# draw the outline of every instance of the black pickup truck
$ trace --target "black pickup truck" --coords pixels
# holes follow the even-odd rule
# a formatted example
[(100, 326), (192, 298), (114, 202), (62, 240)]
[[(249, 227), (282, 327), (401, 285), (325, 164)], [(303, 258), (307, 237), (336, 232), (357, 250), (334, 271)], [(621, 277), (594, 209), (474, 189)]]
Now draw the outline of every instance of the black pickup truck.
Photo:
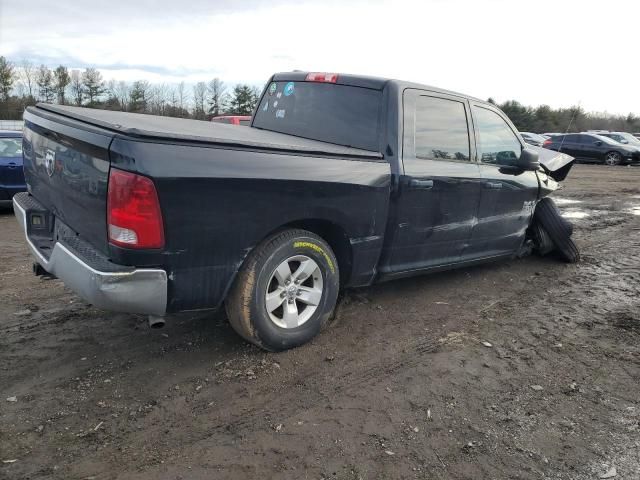
[(321, 330), (334, 308), (341, 287), (358, 287), (390, 279), (512, 257), (534, 248), (544, 252), (555, 248), (570, 262), (579, 257), (571, 238), (571, 227), (558, 216), (547, 196), (568, 173), (573, 159), (559, 154), (540, 165), (539, 152), (530, 150), (507, 117), (492, 104), (460, 94), (408, 82), (349, 75), (292, 72), (276, 74), (267, 83), (249, 127), (47, 104), (28, 108), (24, 115), (24, 165), (28, 191), (14, 196), (14, 209), (35, 258), (35, 274), (56, 276), (88, 302), (105, 309), (149, 315), (151, 325), (161, 325), (168, 313), (219, 308), (225, 304), (231, 324), (242, 337), (268, 350), (281, 350), (305, 343)]

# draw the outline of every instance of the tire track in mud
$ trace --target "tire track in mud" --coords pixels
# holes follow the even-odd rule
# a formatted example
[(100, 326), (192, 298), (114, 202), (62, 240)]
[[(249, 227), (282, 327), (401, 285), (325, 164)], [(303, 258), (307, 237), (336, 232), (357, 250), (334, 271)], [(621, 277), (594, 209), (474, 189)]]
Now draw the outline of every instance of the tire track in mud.
[[(632, 318), (638, 319), (640, 292), (640, 250), (624, 257), (617, 256), (618, 249), (622, 246), (633, 249), (639, 246), (640, 242), (632, 240), (624, 245), (610, 245), (595, 256), (591, 253), (579, 267), (570, 266), (559, 278), (562, 288), (549, 290), (541, 297), (528, 295), (526, 290), (514, 293), (510, 299), (503, 299), (492, 308), (476, 312), (480, 316), (489, 316), (497, 309), (507, 325), (523, 328), (521, 313), (523, 309), (534, 313), (528, 315), (524, 327), (531, 333), (532, 329), (542, 326), (558, 338), (563, 336), (576, 327), (584, 327), (585, 322), (556, 323), (553, 319), (559, 310), (564, 317), (585, 319), (601, 324), (602, 310), (612, 312), (623, 312)], [(340, 394), (346, 395), (357, 393), (364, 386), (370, 387), (385, 382), (400, 371), (408, 370), (428, 362), (428, 355), (439, 351), (446, 343), (433, 338), (423, 338), (404, 346), (404, 350), (392, 359), (383, 358), (365, 368), (344, 373), (332, 380), (331, 397)], [(211, 428), (195, 439), (195, 443), (232, 432), (238, 436), (255, 429), (257, 425), (269, 427), (264, 421), (264, 411), (278, 412), (278, 417), (286, 419), (296, 416), (305, 411), (295, 404), (300, 392), (291, 392), (284, 395), (278, 394), (265, 399), (260, 408), (246, 410), (239, 418), (227, 417), (225, 425)], [(305, 395), (312, 404), (330, 398), (323, 392), (322, 381), (305, 383)], [(607, 303), (602, 300), (611, 300), (612, 289), (622, 285), (632, 285), (628, 288), (619, 289), (614, 303)], [(462, 343), (477, 342), (472, 333), (462, 336)], [(608, 226), (606, 236), (613, 236), (624, 232), (615, 232), (614, 226)], [(546, 280), (541, 278), (536, 282), (541, 288)], [(514, 372), (522, 369), (514, 363)], [(531, 348), (540, 344), (532, 342)], [(620, 399), (630, 400), (621, 395)], [(285, 387), (285, 392), (292, 389)]]

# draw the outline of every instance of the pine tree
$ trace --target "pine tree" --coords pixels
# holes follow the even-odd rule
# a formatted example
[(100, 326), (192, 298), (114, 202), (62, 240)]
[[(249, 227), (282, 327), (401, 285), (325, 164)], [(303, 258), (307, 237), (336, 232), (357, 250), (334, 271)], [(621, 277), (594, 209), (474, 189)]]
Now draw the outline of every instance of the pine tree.
[(238, 84), (234, 87), (231, 99), (229, 103), (229, 112), (241, 115), (251, 115), (258, 101), (256, 90), (247, 85)]
[(208, 113), (214, 116), (220, 115), (225, 109), (228, 100), (228, 96), (226, 93), (226, 85), (219, 78), (215, 78), (210, 81), (207, 87), (209, 109)]
[(61, 65), (56, 68), (54, 72), (55, 82), (54, 87), (57, 94), (58, 99), (58, 103), (63, 104), (65, 103), (65, 95), (67, 86), (70, 84), (71, 80), (68, 70), (65, 66)]
[(49, 103), (53, 103), (56, 95), (54, 84), (54, 79), (52, 71), (47, 67), (45, 65), (41, 65), (38, 70), (36, 79), (36, 83), (38, 87), (38, 91), (39, 99), (44, 102)]
[(93, 105), (105, 91), (105, 86), (100, 72), (94, 68), (86, 68), (82, 75), (82, 83), (84, 87), (86, 95), (89, 100), (89, 105)]
[(0, 56), (0, 98), (5, 101), (7, 101), (15, 79), (15, 76), (13, 64), (7, 61), (4, 56)]

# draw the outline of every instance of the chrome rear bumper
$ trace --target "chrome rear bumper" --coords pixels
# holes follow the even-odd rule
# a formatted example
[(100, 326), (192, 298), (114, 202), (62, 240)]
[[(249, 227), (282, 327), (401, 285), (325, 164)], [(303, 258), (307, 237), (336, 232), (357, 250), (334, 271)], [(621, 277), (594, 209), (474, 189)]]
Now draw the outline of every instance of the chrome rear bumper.
[(97, 270), (84, 261), (69, 248), (58, 241), (54, 245), (48, 258), (33, 244), (28, 235), (27, 212), (20, 202), (20, 198), (27, 193), (16, 195), (13, 199), (14, 213), (24, 232), (29, 249), (37, 262), (49, 273), (62, 280), (64, 284), (90, 304), (106, 310), (162, 316), (166, 313), (168, 280), (166, 272), (161, 269), (142, 268), (123, 271), (106, 272)]

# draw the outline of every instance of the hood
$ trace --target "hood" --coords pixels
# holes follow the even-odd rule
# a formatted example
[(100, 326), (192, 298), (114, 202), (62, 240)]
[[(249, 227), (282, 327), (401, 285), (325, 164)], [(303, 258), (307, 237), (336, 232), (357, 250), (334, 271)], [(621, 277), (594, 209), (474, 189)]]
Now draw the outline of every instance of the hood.
[(574, 163), (575, 158), (566, 154), (540, 147), (530, 145), (528, 148), (538, 153), (539, 157), (539, 162), (547, 174), (556, 181), (563, 181), (567, 176)]

